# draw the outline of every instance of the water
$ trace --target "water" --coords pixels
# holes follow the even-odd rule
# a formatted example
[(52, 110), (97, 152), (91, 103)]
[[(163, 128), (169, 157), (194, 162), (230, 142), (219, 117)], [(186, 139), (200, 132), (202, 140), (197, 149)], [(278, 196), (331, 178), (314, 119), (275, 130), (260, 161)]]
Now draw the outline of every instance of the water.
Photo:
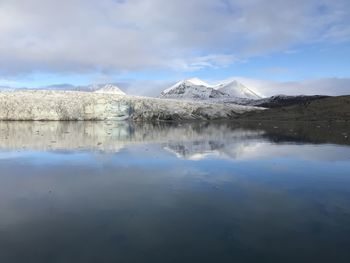
[(255, 123), (174, 124), (162, 125), (97, 122), (0, 122), (0, 262), (46, 262), (163, 262), (350, 262), (350, 126), (339, 123)]

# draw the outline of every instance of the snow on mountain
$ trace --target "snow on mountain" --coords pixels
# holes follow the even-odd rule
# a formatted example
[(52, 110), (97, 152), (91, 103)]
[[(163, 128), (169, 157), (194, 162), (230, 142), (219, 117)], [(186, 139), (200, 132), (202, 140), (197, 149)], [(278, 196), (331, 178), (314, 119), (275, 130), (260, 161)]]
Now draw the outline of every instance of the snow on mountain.
[(92, 88), (90, 89), (95, 90), (92, 92), (98, 93), (111, 94), (126, 95), (120, 88), (115, 85), (111, 84), (107, 84), (103, 85), (92, 85)]
[(190, 79), (184, 80), (177, 83), (171, 87), (165, 90), (161, 93), (160, 98), (180, 99), (195, 100), (209, 100), (215, 102), (219, 101), (224, 102), (240, 103), (242, 101), (261, 99), (261, 97), (254, 92), (237, 81), (233, 81), (228, 83), (224, 83), (216, 85), (210, 85), (201, 80), (197, 78)]
[(185, 99), (192, 100), (202, 100), (224, 98), (228, 98), (228, 95), (223, 93), (222, 92), (211, 87), (211, 86), (197, 78), (185, 80), (177, 83), (171, 87), (163, 91), (160, 96), (162, 98)]
[[(113, 84), (95, 84), (83, 86), (76, 86), (69, 84), (57, 84), (55, 85), (45, 86), (34, 89), (37, 90), (42, 90), (63, 91), (77, 91), (90, 92), (116, 94), (125, 95), (125, 93), (117, 86)], [(30, 90), (26, 88), (25, 88), (24, 90)]]
[(235, 80), (228, 83), (223, 83), (215, 86), (214, 88), (224, 93), (229, 95), (231, 97), (243, 98), (248, 99), (261, 99), (261, 97), (257, 94), (242, 84)]

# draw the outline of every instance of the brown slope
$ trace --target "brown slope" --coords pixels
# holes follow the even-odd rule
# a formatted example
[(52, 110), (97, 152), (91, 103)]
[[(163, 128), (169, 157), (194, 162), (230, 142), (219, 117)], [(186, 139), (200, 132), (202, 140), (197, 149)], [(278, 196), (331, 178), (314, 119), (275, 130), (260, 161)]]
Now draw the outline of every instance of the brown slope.
[(260, 112), (256, 111), (251, 112), (243, 114), (237, 117), (240, 119), (249, 120), (256, 120), (297, 121), (350, 121), (350, 97), (349, 95), (343, 96), (324, 98), (318, 99), (313, 101), (309, 101), (302, 104), (295, 105), (269, 109)]

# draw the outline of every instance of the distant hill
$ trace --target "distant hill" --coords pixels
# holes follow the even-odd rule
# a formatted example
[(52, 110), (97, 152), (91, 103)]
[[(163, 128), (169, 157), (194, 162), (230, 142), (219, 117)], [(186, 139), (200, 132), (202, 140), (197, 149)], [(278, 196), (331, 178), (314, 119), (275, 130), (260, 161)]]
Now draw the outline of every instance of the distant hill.
[[(69, 84), (58, 84), (56, 85), (52, 85), (36, 88), (33, 90), (41, 90), (62, 91), (79, 91), (88, 92), (105, 93), (114, 94), (125, 95), (125, 94), (117, 85), (113, 84), (96, 84), (81, 86), (77, 86)], [(28, 88), (14, 89), (1, 89), (1, 87), (0, 86), (0, 90), (14, 90), (12, 91), (19, 90), (32, 90)]]
[(6, 86), (0, 86), (0, 91), (10, 91), (15, 90), (13, 88)]
[(339, 96), (337, 97), (323, 97), (316, 99), (306, 101), (303, 103), (299, 103), (294, 105), (278, 107), (274, 107), (263, 111), (255, 111), (243, 114), (238, 117), (239, 119), (246, 120), (256, 120), (287, 121), (350, 121), (350, 96)]
[(294, 96), (278, 95), (270, 97), (256, 100), (246, 103), (246, 105), (259, 106), (259, 107), (272, 108), (276, 108), (280, 107), (306, 103), (311, 101), (329, 97), (331, 96), (318, 95), (310, 96), (302, 95)]
[(78, 88), (79, 87), (69, 84), (53, 84), (55, 85), (51, 85), (38, 88), (38, 89), (43, 90), (63, 90), (61, 91), (77, 90)]

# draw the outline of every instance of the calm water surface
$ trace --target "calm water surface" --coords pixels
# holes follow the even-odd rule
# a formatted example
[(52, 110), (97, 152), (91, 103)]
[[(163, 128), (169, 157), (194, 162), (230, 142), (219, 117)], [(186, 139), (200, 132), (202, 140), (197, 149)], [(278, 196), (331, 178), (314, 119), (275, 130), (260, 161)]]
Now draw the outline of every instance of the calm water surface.
[(27, 262), (43, 263), (92, 262), (318, 262), (350, 262), (350, 127), (340, 123), (311, 123), (175, 124), (161, 125), (97, 122), (0, 122), (0, 262), (8, 263)]

